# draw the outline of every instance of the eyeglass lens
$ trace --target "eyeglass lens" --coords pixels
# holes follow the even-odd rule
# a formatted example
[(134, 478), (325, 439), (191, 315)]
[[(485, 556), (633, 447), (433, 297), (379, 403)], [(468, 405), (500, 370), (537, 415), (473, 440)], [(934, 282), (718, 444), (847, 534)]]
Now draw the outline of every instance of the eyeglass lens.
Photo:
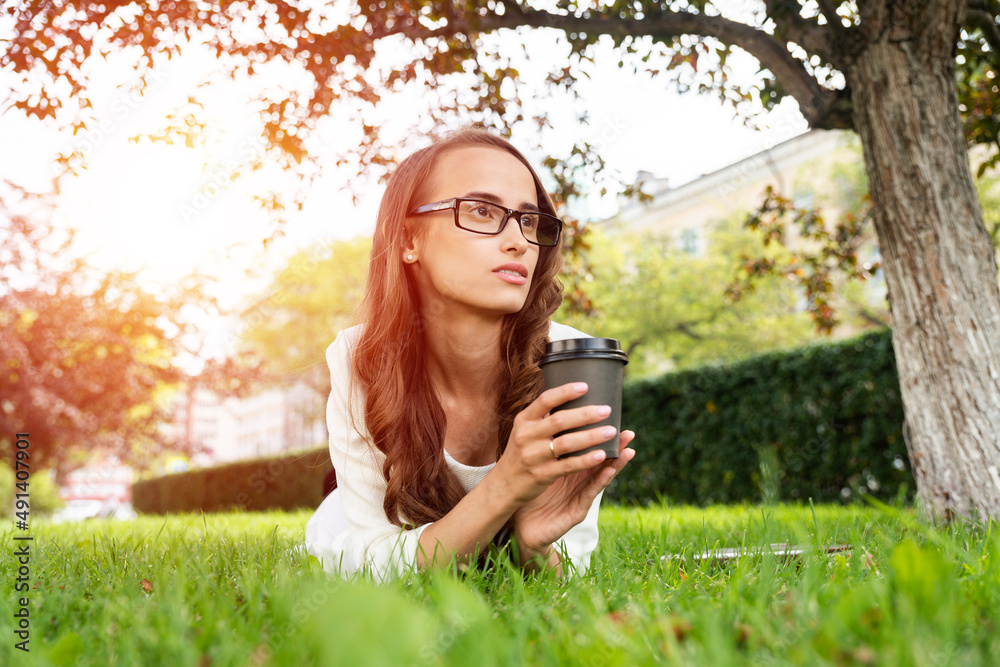
[[(495, 234), (499, 232), (507, 211), (503, 208), (486, 202), (472, 201), (460, 201), (457, 208), (459, 225), (467, 230), (487, 234)], [(558, 220), (544, 214), (531, 212), (519, 213), (521, 230), (527, 241), (541, 245), (553, 245), (557, 242), (560, 226)]]

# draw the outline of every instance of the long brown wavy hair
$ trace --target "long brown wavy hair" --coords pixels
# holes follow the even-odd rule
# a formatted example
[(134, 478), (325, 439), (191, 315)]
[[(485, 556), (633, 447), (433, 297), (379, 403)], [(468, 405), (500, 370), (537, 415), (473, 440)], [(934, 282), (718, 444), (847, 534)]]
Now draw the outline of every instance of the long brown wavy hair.
[[(364, 416), (371, 443), (386, 455), (382, 472), (388, 484), (383, 505), (389, 521), (406, 528), (439, 520), (466, 495), (460, 482), (447, 466), (444, 456), (445, 415), (426, 371), (423, 317), (433, 314), (433, 303), (421, 305), (413, 277), (402, 259), (407, 241), (406, 213), (425, 202), (434, 167), (446, 152), (459, 147), (482, 146), (506, 151), (525, 165), (534, 180), (538, 205), (543, 212), (555, 214), (554, 207), (539, 178), (525, 157), (506, 140), (481, 129), (464, 129), (411, 155), (400, 164), (390, 179), (378, 213), (364, 300), (361, 306), (363, 330), (354, 349), (352, 360), (353, 377), (365, 394)], [(519, 312), (504, 316), (500, 338), (499, 399), (495, 409), (499, 424), (495, 437), (498, 458), (503, 453), (511, 432), (514, 417), (543, 391), (542, 373), (537, 365), (547, 340), (550, 318), (562, 300), (562, 286), (555, 277), (561, 266), (560, 247), (542, 247), (525, 304)]]

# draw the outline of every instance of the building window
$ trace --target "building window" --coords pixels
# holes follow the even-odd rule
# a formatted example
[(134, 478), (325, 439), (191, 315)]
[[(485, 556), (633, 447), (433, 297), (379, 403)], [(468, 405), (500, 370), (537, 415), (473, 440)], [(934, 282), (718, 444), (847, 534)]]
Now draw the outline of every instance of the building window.
[(679, 244), (681, 251), (687, 254), (694, 255), (699, 254), (700, 250), (700, 236), (699, 231), (695, 228), (687, 228), (681, 231)]
[(814, 207), (815, 197), (814, 192), (810, 189), (807, 188), (797, 191), (793, 198), (793, 205), (799, 209), (811, 209)]

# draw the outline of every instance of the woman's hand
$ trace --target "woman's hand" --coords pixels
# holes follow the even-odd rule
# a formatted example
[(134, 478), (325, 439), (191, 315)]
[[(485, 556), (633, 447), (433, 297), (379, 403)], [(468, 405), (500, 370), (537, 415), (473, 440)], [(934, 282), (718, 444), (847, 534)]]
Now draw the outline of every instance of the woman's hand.
[(518, 544), (521, 562), (525, 562), (546, 553), (552, 544), (585, 519), (598, 494), (608, 486), (615, 476), (635, 456), (635, 451), (628, 446), (636, 436), (633, 431), (623, 431), (619, 439), (619, 458), (608, 460), (589, 469), (559, 477), (540, 495), (520, 508), (514, 515), (514, 537)]
[(522, 551), (522, 560), (541, 554), (557, 539), (583, 520), (597, 495), (635, 454), (628, 446), (635, 434), (624, 432), (619, 439), (620, 457), (605, 464), (605, 453), (601, 451), (559, 459), (559, 456), (605, 442), (615, 436), (615, 429), (607, 425), (554, 437), (556, 433), (602, 421), (610, 412), (609, 406), (585, 406), (552, 412), (557, 407), (586, 393), (586, 383), (572, 383), (546, 390), (516, 417), (506, 449), (492, 472), (500, 497), (517, 508), (515, 515), (515, 533)]

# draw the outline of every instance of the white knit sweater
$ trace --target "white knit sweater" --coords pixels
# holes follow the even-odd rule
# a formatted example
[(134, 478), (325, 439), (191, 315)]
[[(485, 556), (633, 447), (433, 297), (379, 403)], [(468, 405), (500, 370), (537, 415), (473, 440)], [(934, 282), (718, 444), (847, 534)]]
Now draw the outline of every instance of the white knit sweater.
[[(327, 572), (348, 576), (360, 570), (366, 570), (379, 580), (394, 578), (412, 568), (415, 562), (421, 533), (430, 523), (408, 530), (401, 529), (388, 520), (383, 508), (386, 483), (382, 473), (383, 454), (369, 444), (363, 409), (364, 399), (359, 389), (350, 390), (350, 353), (361, 329), (360, 325), (342, 331), (327, 349), (326, 358), (330, 369), (332, 387), (327, 409), (331, 459), (337, 475), (337, 487), (323, 502), (309, 521), (306, 530), (306, 550), (320, 560)], [(591, 554), (598, 542), (598, 514), (602, 493), (596, 499), (584, 521), (570, 530), (555, 546), (569, 555), (571, 567), (566, 570), (583, 572), (588, 568)], [(495, 464), (483, 466), (469, 466), (456, 461), (445, 451), (446, 462), (468, 492), (483, 480)], [(550, 323), (550, 341), (587, 336), (568, 326)]]

